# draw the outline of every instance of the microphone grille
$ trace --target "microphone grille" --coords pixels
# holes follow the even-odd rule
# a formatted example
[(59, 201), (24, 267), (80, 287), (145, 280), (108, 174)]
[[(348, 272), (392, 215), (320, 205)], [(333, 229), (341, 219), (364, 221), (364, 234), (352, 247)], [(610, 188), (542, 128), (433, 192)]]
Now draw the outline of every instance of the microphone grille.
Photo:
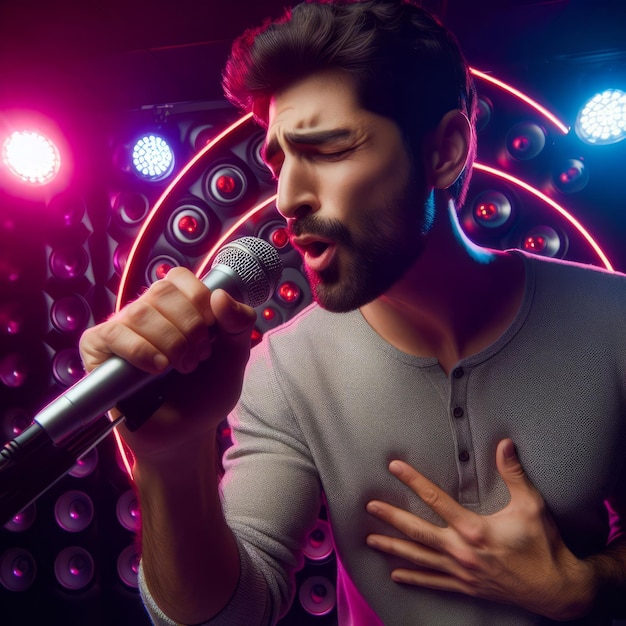
[(275, 248), (263, 239), (254, 237), (242, 237), (227, 244), (220, 249), (213, 260), (212, 267), (221, 264), (227, 266), (235, 272), (242, 283), (247, 300), (245, 303), (252, 307), (259, 306), (269, 299), (277, 287), (283, 271), (283, 264)]

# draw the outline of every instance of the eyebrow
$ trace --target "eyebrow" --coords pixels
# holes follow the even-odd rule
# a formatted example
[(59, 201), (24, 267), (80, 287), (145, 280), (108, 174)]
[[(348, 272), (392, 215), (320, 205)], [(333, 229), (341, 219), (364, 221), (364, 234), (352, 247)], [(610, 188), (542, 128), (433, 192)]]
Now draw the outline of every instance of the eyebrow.
[[(326, 130), (298, 132), (288, 132), (284, 135), (287, 142), (293, 144), (298, 145), (319, 146), (339, 140), (343, 140), (351, 138), (354, 134), (353, 130), (345, 128), (339, 128)], [(262, 146), (261, 153), (263, 160), (268, 164), (281, 150), (277, 138), (273, 137)]]

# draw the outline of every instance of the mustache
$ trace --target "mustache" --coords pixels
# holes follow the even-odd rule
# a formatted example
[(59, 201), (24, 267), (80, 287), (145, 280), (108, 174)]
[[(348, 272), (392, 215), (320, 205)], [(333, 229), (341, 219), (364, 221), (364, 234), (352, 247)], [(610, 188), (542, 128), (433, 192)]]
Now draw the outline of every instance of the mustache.
[(349, 243), (351, 239), (349, 232), (339, 220), (324, 220), (312, 215), (308, 215), (304, 217), (291, 220), (287, 225), (287, 232), (290, 237), (297, 237), (305, 235), (327, 239), (341, 243)]

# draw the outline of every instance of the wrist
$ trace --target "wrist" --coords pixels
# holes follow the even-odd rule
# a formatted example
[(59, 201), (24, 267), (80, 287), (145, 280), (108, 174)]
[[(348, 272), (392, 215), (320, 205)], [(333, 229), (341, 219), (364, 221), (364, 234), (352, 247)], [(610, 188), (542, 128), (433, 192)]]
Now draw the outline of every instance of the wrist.
[(579, 559), (568, 551), (567, 555), (560, 569), (560, 573), (546, 589), (551, 589), (549, 593), (544, 596), (540, 606), (533, 609), (538, 613), (552, 620), (559, 621), (573, 621), (586, 617), (593, 611), (598, 594), (598, 582), (596, 573), (592, 564), (583, 559)]
[(140, 446), (134, 445), (131, 451), (135, 468), (154, 474), (163, 474), (168, 477), (176, 478), (185, 474), (201, 471), (206, 467), (210, 467), (218, 460), (218, 456), (215, 430), (196, 433), (192, 436), (166, 441), (157, 446)]
[(582, 559), (576, 559), (576, 565), (571, 576), (567, 582), (568, 592), (566, 596), (569, 600), (559, 618), (562, 620), (573, 620), (582, 618), (592, 613), (599, 593), (599, 585), (597, 573), (592, 564), (586, 560)]

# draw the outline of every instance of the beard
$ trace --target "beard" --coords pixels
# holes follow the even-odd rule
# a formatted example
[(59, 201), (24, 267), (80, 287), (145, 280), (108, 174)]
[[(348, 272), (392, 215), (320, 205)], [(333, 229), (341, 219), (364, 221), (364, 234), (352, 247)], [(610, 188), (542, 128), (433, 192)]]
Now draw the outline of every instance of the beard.
[(390, 197), (383, 205), (371, 208), (360, 215), (353, 228), (348, 228), (338, 220), (323, 220), (312, 213), (289, 224), (289, 232), (293, 235), (308, 234), (332, 241), (338, 249), (332, 264), (318, 274), (305, 265), (305, 273), (309, 282), (314, 300), (323, 308), (332, 312), (348, 312), (359, 308), (379, 297), (403, 276), (420, 255), (423, 249), (426, 235), (432, 222), (432, 206), (429, 200), (424, 201), (423, 187), (409, 183), (404, 189)]

